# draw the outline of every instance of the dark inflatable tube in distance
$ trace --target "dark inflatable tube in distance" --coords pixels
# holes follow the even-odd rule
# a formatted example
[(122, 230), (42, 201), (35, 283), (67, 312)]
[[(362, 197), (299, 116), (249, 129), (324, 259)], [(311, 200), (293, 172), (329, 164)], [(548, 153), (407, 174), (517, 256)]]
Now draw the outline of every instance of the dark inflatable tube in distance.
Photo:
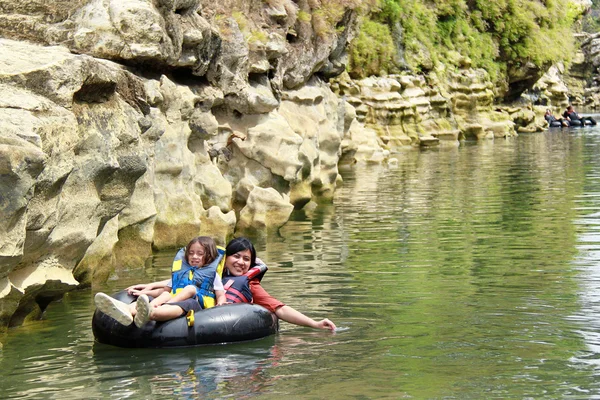
[[(141, 328), (137, 328), (133, 323), (128, 326), (124, 326), (97, 309), (92, 317), (92, 329), (95, 339), (100, 343), (129, 348), (147, 348), (180, 347), (228, 343), (255, 340), (277, 333), (279, 326), (277, 317), (262, 306), (248, 303), (240, 303), (216, 307), (196, 312), (194, 326), (188, 327), (186, 316), (163, 322), (150, 321)], [(111, 296), (130, 305), (136, 298), (130, 295), (124, 290)]]
[[(569, 127), (571, 127), (593, 126), (592, 122), (588, 120), (582, 121), (584, 122), (577, 120), (572, 120), (574, 121), (569, 121)], [(549, 127), (562, 127), (562, 125), (560, 121), (554, 121), (549, 124)]]

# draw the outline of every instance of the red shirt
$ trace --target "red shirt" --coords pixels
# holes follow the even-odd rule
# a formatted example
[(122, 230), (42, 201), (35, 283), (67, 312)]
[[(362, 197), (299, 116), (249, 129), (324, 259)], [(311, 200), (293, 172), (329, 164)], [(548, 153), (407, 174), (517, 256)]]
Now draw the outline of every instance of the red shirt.
[(259, 281), (255, 279), (250, 281), (250, 289), (252, 293), (253, 297), (253, 303), (260, 305), (264, 307), (270, 311), (274, 313), (277, 309), (285, 305), (285, 304), (268, 294), (265, 289), (261, 286)]

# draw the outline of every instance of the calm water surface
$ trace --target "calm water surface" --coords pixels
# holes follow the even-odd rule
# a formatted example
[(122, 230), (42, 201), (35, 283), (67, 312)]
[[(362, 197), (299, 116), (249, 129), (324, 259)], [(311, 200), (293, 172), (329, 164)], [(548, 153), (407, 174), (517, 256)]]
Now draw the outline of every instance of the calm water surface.
[(262, 285), (273, 295), (314, 317), (330, 317), (341, 329), (333, 334), (282, 323), (279, 335), (244, 344), (169, 350), (120, 349), (94, 343), (90, 325), (95, 290), (114, 291), (129, 284), (167, 277), (171, 253), (158, 254), (141, 270), (118, 272), (105, 286), (72, 293), (49, 307), (42, 320), (11, 330), (3, 338), (4, 350), (0, 352), (0, 398), (75, 399), (217, 398), (396, 399), (567, 398), (600, 399), (600, 127), (525, 135), (509, 140), (464, 144), (459, 148), (400, 153), (397, 166), (361, 166), (344, 172), (344, 182), (333, 203), (297, 213), (276, 235), (256, 239), (260, 255), (271, 267)]

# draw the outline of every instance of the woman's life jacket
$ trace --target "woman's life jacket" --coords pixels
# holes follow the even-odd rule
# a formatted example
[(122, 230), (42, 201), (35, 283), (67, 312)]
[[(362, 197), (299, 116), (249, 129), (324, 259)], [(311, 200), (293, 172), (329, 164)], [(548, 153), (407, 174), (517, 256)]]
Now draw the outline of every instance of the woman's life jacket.
[(200, 304), (203, 309), (215, 306), (215, 296), (213, 288), (213, 284), (216, 274), (222, 275), (224, 266), (225, 256), (225, 249), (221, 247), (217, 247), (218, 253), (217, 258), (209, 264), (201, 267), (194, 267), (190, 265), (185, 258), (185, 248), (180, 249), (176, 255), (172, 265), (172, 289), (171, 293), (175, 294), (188, 285), (192, 285), (196, 286), (197, 298)]
[(248, 270), (246, 274), (239, 276), (234, 276), (228, 275), (222, 278), (225, 291), (225, 295), (228, 303), (239, 303), (243, 302), (248, 303), (252, 302), (253, 298), (250, 288), (250, 281), (253, 279), (263, 280), (262, 279), (268, 268), (265, 264), (257, 264), (256, 266)]

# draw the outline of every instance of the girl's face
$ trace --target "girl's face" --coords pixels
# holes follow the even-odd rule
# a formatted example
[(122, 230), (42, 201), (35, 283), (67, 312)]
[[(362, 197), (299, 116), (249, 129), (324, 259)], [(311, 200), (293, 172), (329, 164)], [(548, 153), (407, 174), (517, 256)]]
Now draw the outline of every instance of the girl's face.
[(233, 276), (240, 276), (244, 274), (249, 271), (251, 260), (251, 250), (247, 249), (226, 257), (225, 266)]
[(191, 266), (196, 267), (203, 266), (204, 264), (205, 251), (202, 245), (196, 242), (191, 245), (188, 252), (188, 262)]

